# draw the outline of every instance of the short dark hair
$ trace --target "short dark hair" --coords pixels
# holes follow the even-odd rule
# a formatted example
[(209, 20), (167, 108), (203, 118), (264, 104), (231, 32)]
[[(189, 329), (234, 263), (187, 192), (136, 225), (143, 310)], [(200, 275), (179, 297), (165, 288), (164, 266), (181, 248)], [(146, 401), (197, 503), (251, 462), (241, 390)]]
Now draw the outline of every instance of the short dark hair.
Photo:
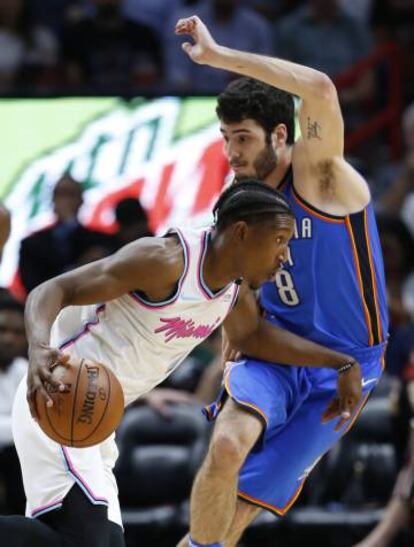
[(265, 131), (268, 136), (278, 124), (282, 123), (286, 125), (287, 129), (287, 144), (294, 144), (295, 123), (294, 114), (294, 103), (293, 96), (289, 93), (267, 84), (251, 78), (243, 77), (232, 81), (218, 97), (216, 112), (219, 119), (226, 123), (237, 123), (248, 118), (254, 119)]
[(215, 217), (215, 222), (218, 229), (222, 229), (235, 222), (242, 220), (248, 223), (264, 222), (275, 219), (275, 215), (294, 216), (291, 206), (280, 192), (265, 184), (255, 179), (248, 179), (232, 185), (221, 194), (213, 209), (213, 213)]

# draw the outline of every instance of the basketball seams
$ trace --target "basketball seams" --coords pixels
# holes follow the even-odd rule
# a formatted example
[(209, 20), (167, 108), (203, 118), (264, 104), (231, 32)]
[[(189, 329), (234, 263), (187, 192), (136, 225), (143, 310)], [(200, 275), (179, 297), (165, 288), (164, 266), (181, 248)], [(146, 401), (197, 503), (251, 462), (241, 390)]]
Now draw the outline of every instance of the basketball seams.
[[(104, 409), (103, 410), (100, 418), (94, 429), (85, 437), (81, 439), (76, 439), (76, 442), (83, 442), (88, 440), (96, 431), (100, 425), (106, 414), (109, 403), (111, 396), (111, 385), (110, 376), (105, 366), (101, 366), (101, 370), (105, 371), (105, 372), (107, 379), (107, 383), (108, 389), (107, 398)], [(102, 441), (106, 439), (102, 439)]]
[(73, 442), (74, 434), (74, 425), (76, 404), (79, 384), (79, 382), (81, 375), (82, 368), (85, 360), (82, 358), (79, 366), (76, 381), (72, 404), (71, 407), (71, 423), (70, 438), (71, 446), (74, 446)]

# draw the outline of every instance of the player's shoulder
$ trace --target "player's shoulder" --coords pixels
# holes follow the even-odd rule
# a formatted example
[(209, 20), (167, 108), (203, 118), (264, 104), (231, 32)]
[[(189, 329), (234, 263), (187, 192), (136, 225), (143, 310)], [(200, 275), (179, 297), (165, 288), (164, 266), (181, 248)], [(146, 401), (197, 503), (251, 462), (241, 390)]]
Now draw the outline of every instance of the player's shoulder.
[(174, 280), (179, 278), (182, 272), (184, 265), (183, 249), (179, 239), (174, 233), (168, 236), (158, 237), (144, 237), (127, 245), (115, 254), (113, 259), (123, 263), (132, 268), (138, 267), (153, 274), (159, 280)]

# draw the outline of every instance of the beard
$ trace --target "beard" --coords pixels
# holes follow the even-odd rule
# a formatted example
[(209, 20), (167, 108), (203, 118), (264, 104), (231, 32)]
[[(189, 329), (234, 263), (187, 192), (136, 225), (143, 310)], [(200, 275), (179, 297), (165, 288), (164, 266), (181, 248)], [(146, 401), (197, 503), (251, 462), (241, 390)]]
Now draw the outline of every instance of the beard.
[(253, 163), (253, 168), (254, 172), (251, 175), (245, 174), (236, 175), (235, 178), (238, 182), (253, 177), (264, 181), (267, 176), (276, 168), (277, 164), (277, 156), (276, 152), (273, 148), (272, 145), (268, 144), (263, 149), (257, 156)]

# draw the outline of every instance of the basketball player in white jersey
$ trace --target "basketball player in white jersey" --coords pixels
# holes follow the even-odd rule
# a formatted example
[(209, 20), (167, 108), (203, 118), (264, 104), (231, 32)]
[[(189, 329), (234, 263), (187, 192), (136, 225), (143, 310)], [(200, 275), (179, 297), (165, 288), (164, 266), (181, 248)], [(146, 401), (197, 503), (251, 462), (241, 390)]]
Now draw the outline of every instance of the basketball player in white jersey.
[[(307, 365), (340, 367), (352, 360), (346, 355), (328, 350), (275, 327), (260, 318), (248, 285), (256, 287), (273, 275), (286, 258), (287, 245), (293, 233), (294, 221), (291, 209), (281, 194), (257, 181), (246, 181), (225, 191), (215, 206), (216, 225), (206, 231), (172, 230), (164, 237), (141, 239), (125, 247), (114, 255), (47, 281), (32, 292), (27, 302), (26, 317), (30, 364), (27, 383), (22, 383), (16, 396), (13, 419), (14, 437), (21, 465), (27, 501), (27, 517), (0, 517), (0, 534), (8, 537), (8, 547), (25, 546), (119, 547), (123, 545), (121, 515), (113, 469), (118, 454), (113, 437), (98, 445), (82, 449), (64, 447), (46, 437), (34, 419), (37, 415), (35, 396), (38, 390), (49, 404), (53, 404), (44, 387), (45, 381), (60, 388), (51, 378), (50, 367), (57, 362), (66, 362), (67, 356), (84, 357), (105, 363), (121, 381), (127, 404), (153, 388), (174, 370), (189, 352), (224, 321), (233, 347), (264, 359)], [(357, 365), (338, 381), (338, 397), (351, 412), (360, 398), (362, 384)]]

